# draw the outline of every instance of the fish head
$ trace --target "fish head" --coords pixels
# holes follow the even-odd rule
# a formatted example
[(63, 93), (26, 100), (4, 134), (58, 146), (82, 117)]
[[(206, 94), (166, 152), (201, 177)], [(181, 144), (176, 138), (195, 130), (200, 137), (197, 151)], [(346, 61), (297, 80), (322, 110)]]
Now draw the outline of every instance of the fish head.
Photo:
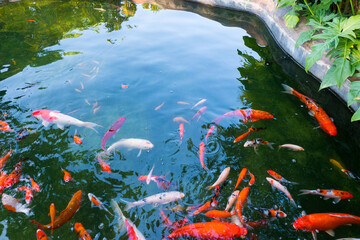
[(181, 192), (180, 194), (180, 198), (184, 198), (185, 196), (185, 194)]
[(346, 199), (353, 198), (353, 195), (351, 193), (347, 192), (342, 192), (341, 194), (341, 198)]
[(147, 177), (147, 175), (145, 176), (141, 176), (137, 179), (140, 181), (146, 181)]
[(277, 211), (277, 214), (276, 214), (278, 218), (283, 218), (287, 217), (287, 214), (282, 211)]
[(312, 231), (311, 228), (311, 221), (310, 223), (309, 219), (307, 215), (300, 217), (293, 223), (293, 228), (294, 226), (295, 230), (300, 230), (298, 229), (303, 230)]
[(275, 180), (269, 177), (266, 177), (266, 180), (271, 184), (273, 184), (274, 181)]
[(32, 111), (32, 115), (38, 119), (42, 119), (42, 114), (43, 110), (37, 110), (33, 112)]
[(248, 140), (244, 143), (244, 147), (250, 147), (254, 146), (253, 140)]
[(144, 141), (144, 143), (143, 148), (146, 149), (150, 149), (154, 147), (154, 145), (149, 141), (148, 140)]
[(40, 229), (38, 229), (36, 233), (37, 239), (46, 239), (47, 237), (47, 235)]
[(77, 222), (76, 222), (74, 226), (74, 228), (76, 232), (80, 232), (82, 228), (84, 228), (82, 224)]

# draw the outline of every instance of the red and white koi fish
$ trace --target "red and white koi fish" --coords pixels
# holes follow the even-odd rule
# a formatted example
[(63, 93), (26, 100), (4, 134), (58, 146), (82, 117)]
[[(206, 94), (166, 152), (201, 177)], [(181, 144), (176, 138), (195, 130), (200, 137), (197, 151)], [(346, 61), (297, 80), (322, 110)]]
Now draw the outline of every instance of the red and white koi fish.
[(228, 176), (230, 172), (230, 167), (228, 167), (224, 169), (214, 184), (206, 188), (209, 190), (215, 187), (216, 186), (217, 186), (224, 182)]
[(283, 218), (287, 217), (286, 213), (285, 213), (279, 209), (274, 209), (258, 208), (250, 206), (248, 207), (257, 211), (263, 216), (267, 218), (275, 219), (276, 218)]
[(175, 122), (182, 122), (190, 124), (189, 123), (186, 119), (185, 119), (182, 117), (176, 117), (172, 120)]
[(154, 169), (154, 164), (148, 175), (146, 179), (146, 184), (149, 184), (151, 180), (152, 173)]
[(196, 107), (201, 104), (202, 104), (208, 100), (206, 99), (202, 99), (196, 103), (191, 109), (195, 108)]
[(68, 181), (73, 180), (73, 178), (72, 178), (70, 173), (67, 171), (63, 169), (62, 170), (64, 174), (64, 181), (66, 182), (70, 182)]
[(234, 142), (235, 143), (247, 137), (250, 133), (251, 132), (257, 132), (266, 128), (254, 128), (252, 127), (248, 129), (247, 132), (246, 132), (235, 139)]
[(340, 200), (345, 199), (349, 199), (353, 198), (353, 195), (346, 191), (336, 190), (327, 190), (323, 189), (311, 190), (306, 190), (304, 189), (299, 191), (302, 193), (298, 195), (310, 194), (315, 195), (319, 195), (324, 197), (324, 200), (326, 200), (330, 198), (334, 198), (334, 202), (335, 204), (339, 202)]
[(76, 222), (74, 226), (74, 229), (75, 231), (78, 235), (79, 240), (92, 240), (92, 239), (89, 233), (88, 232), (81, 223)]
[(184, 125), (182, 122), (179, 126), (180, 139), (180, 143), (182, 141), (184, 133)]
[(109, 164), (107, 164), (104, 160), (103, 161), (99, 155), (97, 155), (99, 163), (102, 168), (102, 172), (103, 171), (110, 173), (111, 173), (111, 169)]
[(130, 149), (128, 150), (135, 149), (139, 149), (138, 158), (141, 154), (142, 150), (148, 150), (154, 147), (154, 146), (150, 141), (143, 139), (131, 138), (127, 138), (129, 139), (122, 139), (112, 144), (106, 151), (108, 154), (114, 151), (119, 148), (124, 147)]
[(273, 149), (272, 145), (273, 143), (263, 140), (259, 138), (257, 138), (253, 140), (248, 140), (244, 143), (244, 147), (253, 147), (255, 152), (257, 151), (258, 146), (262, 145), (266, 145), (271, 149)]
[(248, 172), (251, 177), (250, 181), (249, 181), (248, 185), (251, 186), (255, 183), (255, 177), (250, 171)]
[(360, 225), (360, 217), (348, 214), (340, 213), (317, 213), (315, 214), (311, 214), (300, 217), (293, 223), (293, 226), (296, 230), (311, 231), (314, 239), (315, 240), (317, 239), (316, 232), (321, 231), (326, 231), (329, 235), (334, 236), (333, 228), (334, 229), (342, 225), (355, 224)]
[(38, 240), (48, 240), (49, 239), (45, 233), (46, 232), (44, 232), (40, 229), (38, 229), (36, 233), (37, 239)]
[(341, 169), (342, 173), (343, 172), (351, 178), (357, 181), (358, 182), (360, 182), (360, 177), (356, 175), (348, 170), (344, 169)]
[(213, 122), (218, 125), (223, 118), (237, 116), (245, 123), (249, 121), (252, 122), (260, 120), (274, 119), (274, 116), (267, 112), (259, 110), (249, 109), (240, 109), (242, 110), (237, 110), (228, 112), (214, 119)]
[(102, 210), (104, 210), (111, 214), (112, 215), (113, 215), (104, 205), (94, 194), (90, 193), (88, 193), (88, 197), (91, 202), (92, 207), (94, 205), (98, 207)]
[(214, 125), (212, 126), (211, 126), (206, 135), (205, 139), (207, 139), (211, 134), (214, 130), (215, 129), (215, 125)]
[(252, 222), (246, 222), (246, 225), (252, 228), (260, 227), (263, 226), (267, 226), (269, 224), (269, 220), (265, 219), (261, 220)]
[(299, 184), (296, 182), (292, 182), (287, 180), (280, 175), (274, 171), (272, 170), (268, 170), (267, 172), (274, 178), (280, 182), (284, 183), (293, 184)]
[(126, 117), (121, 117), (115, 121), (106, 132), (103, 137), (102, 139), (101, 146), (104, 151), (105, 151), (105, 149), (106, 141), (112, 136), (121, 128), (123, 124), (126, 119)]
[[(166, 180), (165, 176), (156, 176), (152, 175), (150, 179), (152, 181), (156, 182), (158, 187), (158, 188), (166, 190), (168, 190), (172, 187), (176, 187), (175, 188), (177, 187), (169, 181), (167, 180)], [(140, 181), (146, 181), (148, 175), (144, 175), (146, 176), (141, 176), (137, 179)]]
[(316, 118), (316, 119), (319, 123), (321, 128), (322, 129), (328, 134), (332, 136), (338, 135), (337, 134), (337, 130), (333, 122), (323, 109), (316, 103), (311, 99), (308, 97), (296, 91), (292, 88), (284, 84), (282, 84), (283, 87), (285, 91), (282, 92), (287, 93), (293, 95), (297, 97), (308, 107), (310, 115)]
[(285, 195), (289, 198), (292, 205), (296, 207), (297, 207), (297, 206), (291, 195), (285, 186), (282, 185), (277, 181), (271, 178), (267, 177), (266, 180), (270, 183), (272, 187), (277, 189), (284, 193), (285, 193)]
[(15, 198), (11, 196), (4, 193), (2, 195), (2, 202), (5, 208), (10, 211), (15, 212), (22, 212), (26, 214), (27, 215), (29, 215), (30, 209), (31, 208), (26, 208), (26, 206), (22, 204)]
[(65, 125), (74, 125), (80, 127), (86, 127), (92, 129), (97, 132), (95, 128), (95, 127), (100, 126), (100, 125), (90, 122), (84, 122), (70, 116), (61, 113), (57, 111), (47, 110), (37, 110), (32, 113), (33, 116), (39, 120), (42, 120), (42, 124), (46, 127), (51, 123), (52, 123), (56, 124), (58, 128), (63, 129)]
[(10, 150), (5, 156), (0, 159), (0, 169), (2, 169), (5, 165), (7, 161), (10, 157), (13, 152), (13, 150)]
[(77, 144), (82, 144), (82, 138), (81, 138), (77, 135), (77, 131), (75, 129), (75, 133), (73, 138), (76, 145)]
[(237, 190), (233, 192), (230, 196), (227, 203), (225, 210), (228, 211), (229, 211), (233, 204), (237, 199), (238, 196), (240, 192), (241, 191)]
[(300, 146), (292, 144), (282, 144), (284, 145), (280, 145), (279, 148), (279, 149), (283, 148), (287, 148), (294, 151), (305, 151), (303, 150), (305, 149)]
[(25, 200), (27, 205), (28, 203), (28, 206), (31, 202), (34, 196), (33, 195), (32, 189), (25, 186), (21, 186), (20, 188), (19, 186), (17, 190), (20, 191), (25, 191), (26, 193)]
[(247, 172), (247, 168), (243, 168), (238, 177), (238, 179), (236, 183), (235, 187), (233, 191), (235, 191), (238, 186), (244, 178), (245, 177)]
[(10, 128), (8, 124), (8, 123), (5, 122), (0, 120), (0, 131), (12, 131), (14, 130)]
[(40, 188), (38, 184), (33, 180), (34, 179), (30, 177), (32, 188), (34, 191), (40, 192)]
[(20, 178), (22, 173), (21, 166), (22, 162), (20, 160), (20, 162), (16, 164), (13, 171), (5, 178), (4, 183), (4, 187), (7, 188), (20, 181)]
[(198, 122), (199, 120), (200, 119), (202, 114), (206, 111), (207, 107), (205, 106), (201, 108), (200, 109), (191, 119), (192, 122), (196, 117)]
[(119, 227), (120, 229), (123, 225), (122, 221), (121, 223), (120, 220), (121, 220), (124, 222), (128, 232), (129, 240), (145, 240), (145, 238), (143, 235), (130, 220), (125, 217), (122, 212), (115, 200), (112, 199), (111, 201), (111, 205), (114, 211), (118, 215), (119, 223)]
[(202, 166), (206, 171), (207, 169), (204, 162), (205, 146), (204, 142), (201, 142), (199, 145), (199, 156), (200, 162)]

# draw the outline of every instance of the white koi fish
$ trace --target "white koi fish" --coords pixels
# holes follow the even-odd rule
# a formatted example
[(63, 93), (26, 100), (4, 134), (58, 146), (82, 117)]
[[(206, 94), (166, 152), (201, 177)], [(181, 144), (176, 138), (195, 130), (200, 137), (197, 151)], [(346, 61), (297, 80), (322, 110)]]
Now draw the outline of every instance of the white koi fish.
[(194, 105), (191, 109), (192, 109), (201, 104), (207, 101), (207, 99), (202, 99)]
[(93, 127), (99, 126), (101, 126), (100, 125), (90, 122), (84, 122), (70, 116), (61, 113), (57, 111), (47, 110), (36, 110), (31, 114), (39, 120), (42, 120), (42, 124), (46, 127), (51, 123), (53, 123), (57, 125), (59, 129), (64, 129), (65, 124), (66, 125), (74, 125), (80, 127), (86, 127), (92, 129), (97, 132), (95, 128)]
[(269, 177), (266, 177), (266, 180), (270, 183), (272, 187), (277, 189), (284, 193), (285, 193), (285, 194), (290, 200), (291, 204), (295, 206), (296, 208), (297, 206), (290, 193), (285, 186), (282, 185), (277, 181)]
[(227, 203), (225, 211), (229, 211), (232, 206), (237, 199), (238, 196), (240, 192), (241, 191), (237, 190), (233, 192), (229, 198)]
[(130, 149), (128, 150), (134, 149), (138, 149), (140, 150), (137, 156), (139, 157), (141, 155), (141, 151), (143, 150), (147, 150), (153, 148), (154, 146), (150, 141), (143, 139), (131, 138), (127, 138), (129, 139), (122, 139), (112, 144), (106, 151), (108, 154), (117, 149), (123, 147)]
[(2, 195), (2, 202), (5, 208), (10, 211), (15, 212), (22, 212), (26, 214), (27, 215), (29, 215), (30, 208), (27, 208), (26, 205), (21, 204), (18, 199), (15, 198), (11, 196), (4, 193)]
[(214, 184), (206, 188), (209, 190), (213, 188), (218, 185), (219, 185), (225, 181), (230, 172), (230, 167), (228, 167), (224, 169)]
[(284, 144), (282, 145), (281, 146), (280, 144), (279, 149), (282, 148), (287, 148), (294, 151), (305, 151), (303, 150), (305, 149), (300, 146), (292, 144)]
[(154, 169), (154, 164), (148, 175), (146, 179), (146, 183), (149, 184), (151, 180), (152, 173)]
[(138, 206), (143, 206), (147, 204), (152, 204), (156, 206), (160, 204), (165, 204), (182, 199), (185, 195), (184, 193), (177, 191), (168, 191), (170, 192), (165, 192), (157, 194), (150, 196), (138, 201), (134, 202), (128, 202), (124, 200), (120, 199), (123, 201), (127, 204), (125, 208), (125, 211), (127, 211), (132, 208)]

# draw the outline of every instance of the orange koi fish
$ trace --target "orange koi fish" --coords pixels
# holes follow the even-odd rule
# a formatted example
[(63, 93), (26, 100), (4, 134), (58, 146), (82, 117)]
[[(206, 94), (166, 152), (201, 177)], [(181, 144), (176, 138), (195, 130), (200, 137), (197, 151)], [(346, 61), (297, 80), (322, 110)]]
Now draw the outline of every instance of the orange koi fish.
[(197, 116), (197, 121), (199, 121), (199, 118), (200, 120), (202, 114), (206, 111), (207, 107), (205, 106), (201, 108), (200, 109), (200, 110), (192, 117), (190, 121), (193, 121)]
[(26, 208), (26, 205), (21, 204), (18, 199), (15, 198), (11, 196), (4, 193), (2, 195), (2, 202), (5, 208), (10, 211), (15, 212), (22, 212), (26, 214), (27, 215), (29, 215), (30, 209), (31, 208)]
[(161, 208), (160, 210), (160, 214), (163, 220), (163, 224), (164, 224), (168, 227), (172, 225), (173, 225), (173, 223), (165, 214)]
[(33, 180), (34, 179), (30, 177), (31, 182), (32, 186), (32, 189), (35, 191), (40, 192), (40, 188), (38, 184)]
[(179, 126), (180, 138), (180, 143), (182, 141), (184, 133), (184, 125), (182, 122)]
[(225, 181), (230, 172), (230, 167), (228, 167), (224, 169), (218, 178), (215, 183), (208, 187), (206, 188), (209, 190), (217, 186), (218, 186)]
[(7, 177), (7, 176), (6, 172), (1, 171), (0, 180), (0, 193), (2, 192), (5, 187), (4, 184), (5, 180)]
[(74, 229), (77, 234), (78, 234), (79, 240), (92, 240), (92, 239), (89, 233), (88, 232), (81, 223), (76, 222), (74, 226)]
[(8, 124), (8, 123), (5, 122), (0, 120), (0, 131), (12, 131), (14, 130), (10, 128)]
[(195, 108), (196, 107), (201, 104), (202, 104), (208, 100), (206, 99), (202, 99), (196, 103), (191, 109)]
[(249, 181), (248, 185), (251, 186), (255, 183), (255, 176), (250, 172), (248, 172), (251, 177), (250, 181)]
[(98, 207), (102, 210), (104, 210), (111, 214), (112, 215), (113, 215), (104, 205), (94, 194), (90, 193), (88, 193), (88, 197), (91, 202), (92, 206), (94, 205)]
[(191, 237), (199, 239), (218, 239), (218, 240), (238, 238), (247, 234), (247, 229), (240, 227), (235, 224), (231, 223), (222, 222), (214, 220), (210, 222), (205, 222), (190, 224), (184, 226), (173, 231), (167, 238), (171, 239), (183, 237)]
[(233, 216), (235, 213), (235, 211), (231, 212), (230, 212), (223, 210), (224, 211), (218, 210), (211, 210), (207, 212), (206, 211), (205, 216), (218, 219), (221, 218), (225, 218)]
[(233, 191), (235, 191), (238, 186), (246, 175), (247, 172), (247, 168), (243, 168), (239, 175), (239, 176), (234, 189)]
[(10, 157), (13, 151), (14, 150), (10, 150), (5, 156), (0, 159), (0, 169), (2, 169), (7, 161)]
[(156, 111), (160, 109), (165, 103), (166, 102), (162, 102), (161, 104), (154, 109)]
[(74, 194), (66, 208), (61, 212), (59, 216), (55, 218), (53, 224), (50, 223), (46, 225), (43, 225), (33, 220), (31, 220), (31, 222), (41, 229), (55, 229), (60, 227), (70, 220), (80, 207), (82, 198), (82, 191), (80, 190)]
[(17, 190), (20, 191), (25, 191), (26, 193), (25, 200), (28, 205), (30, 204), (34, 196), (33, 197), (32, 189), (25, 186), (21, 186), (20, 188), (19, 186)]
[(110, 173), (111, 173), (111, 169), (109, 164), (108, 164), (103, 160), (101, 159), (99, 155), (97, 155), (99, 163), (102, 168), (102, 172), (103, 171)]
[(255, 152), (257, 152), (257, 150), (258, 146), (262, 145), (266, 145), (271, 149), (273, 149), (272, 145), (273, 143), (263, 140), (259, 138), (257, 138), (253, 140), (248, 140), (244, 143), (244, 147), (253, 147)]
[(197, 210), (190, 214), (188, 215), (193, 216), (194, 216), (212, 207), (216, 207), (218, 203), (218, 201), (216, 200), (213, 200), (206, 202), (204, 205), (200, 206)]
[(342, 225), (355, 224), (360, 225), (360, 217), (348, 214), (338, 213), (317, 213), (315, 214), (311, 214), (303, 216), (297, 219), (293, 224), (293, 226), (296, 230), (311, 231), (314, 238), (316, 240), (316, 232), (321, 231), (325, 231), (331, 235), (334, 236), (333, 228), (334, 229)]
[(285, 195), (289, 198), (292, 205), (296, 207), (297, 207), (297, 206), (291, 195), (285, 186), (282, 185), (277, 181), (271, 178), (267, 177), (266, 180), (270, 183), (272, 187), (277, 189), (284, 193), (285, 193)]
[(241, 110), (237, 110), (228, 112), (223, 115), (216, 118), (212, 121), (216, 124), (219, 124), (221, 120), (227, 117), (232, 117), (237, 116), (245, 123), (249, 121), (252, 122), (260, 120), (263, 120), (274, 119), (274, 116), (271, 114), (267, 112), (259, 110), (249, 109), (243, 109)]
[(316, 103), (313, 100), (306, 96), (296, 91), (292, 88), (284, 84), (282, 84), (283, 87), (285, 91), (283, 92), (293, 95), (297, 97), (308, 107), (310, 115), (316, 118), (316, 119), (319, 123), (321, 128), (322, 129), (328, 134), (332, 136), (338, 135), (337, 134), (337, 130), (333, 122), (323, 109)]
[(199, 145), (199, 156), (202, 167), (206, 170), (207, 170), (207, 169), (204, 162), (205, 146), (204, 142), (201, 142)]
[(243, 208), (245, 203), (246, 203), (249, 192), (249, 187), (246, 187), (242, 189), (237, 199), (236, 206), (236, 212), (238, 216), (241, 223), (244, 224), (244, 220), (242, 216), (242, 208)]
[(37, 239), (38, 240), (48, 240), (49, 239), (45, 233), (40, 229), (38, 229), (36, 233)]
[(20, 162), (16, 164), (13, 171), (5, 178), (4, 183), (4, 187), (7, 188), (18, 182), (19, 182), (21, 174), (22, 174), (21, 166), (22, 162), (20, 160)]
[(226, 211), (230, 210), (231, 207), (236, 200), (240, 192), (241, 191), (237, 190), (233, 192), (229, 198), (225, 209)]
[(324, 197), (324, 200), (326, 200), (330, 198), (334, 198), (334, 202), (335, 204), (339, 202), (340, 200), (345, 199), (349, 199), (353, 197), (353, 195), (346, 191), (336, 190), (327, 190), (323, 189), (311, 190), (303, 190), (305, 189), (299, 191), (302, 193), (298, 195), (302, 195), (307, 194), (319, 195)]
[(252, 127), (248, 129), (247, 132), (246, 132), (235, 139), (234, 142), (235, 143), (247, 137), (250, 133), (250, 132), (254, 131), (252, 132), (257, 132), (266, 128), (254, 128)]
[(73, 138), (76, 145), (77, 144), (82, 144), (82, 138), (81, 138), (77, 135), (77, 131), (75, 129), (75, 133)]
[(251, 222), (247, 222), (246, 225), (251, 227), (253, 228), (257, 227), (266, 226), (270, 223), (269, 222), (267, 219), (263, 219), (263, 220)]
[(49, 214), (51, 219), (51, 224), (50, 222), (51, 226), (51, 234), (53, 234), (54, 225), (54, 221), (56, 216), (56, 211), (54, 203), (53, 202), (50, 206), (50, 210)]
[(68, 181), (73, 180), (73, 178), (72, 178), (70, 173), (63, 169), (62, 170), (64, 173), (64, 181), (66, 182), (70, 182)]
[(297, 184), (299, 183), (289, 181), (284, 178), (280, 175), (274, 171), (270, 170), (266, 171), (274, 178), (280, 182), (291, 184)]
[(274, 209), (259, 208), (253, 207), (250, 206), (250, 208), (255, 210), (259, 212), (260, 214), (266, 218), (270, 218), (272, 219), (279, 218), (283, 218), (287, 217), (286, 213), (285, 213), (279, 209), (278, 210)]
[(204, 138), (207, 139), (209, 137), (214, 130), (215, 129), (215, 125), (213, 126), (211, 126), (207, 133), (206, 137)]

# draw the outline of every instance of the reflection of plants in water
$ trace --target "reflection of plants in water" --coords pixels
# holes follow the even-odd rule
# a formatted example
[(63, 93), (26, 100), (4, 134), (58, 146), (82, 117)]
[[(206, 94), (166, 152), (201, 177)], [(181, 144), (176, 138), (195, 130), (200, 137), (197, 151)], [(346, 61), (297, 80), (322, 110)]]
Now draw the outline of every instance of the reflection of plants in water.
[(158, 5), (146, 3), (145, 3), (142, 5), (144, 9), (148, 9), (155, 12), (161, 10), (161, 9)]

